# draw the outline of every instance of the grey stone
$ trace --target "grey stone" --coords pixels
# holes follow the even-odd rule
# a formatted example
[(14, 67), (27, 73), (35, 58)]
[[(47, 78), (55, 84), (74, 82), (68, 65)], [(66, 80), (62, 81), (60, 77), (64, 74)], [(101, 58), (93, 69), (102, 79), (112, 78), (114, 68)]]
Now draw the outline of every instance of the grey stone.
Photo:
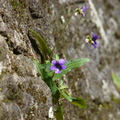
[(4, 60), (6, 57), (8, 49), (8, 48), (5, 38), (6, 40), (6, 38), (0, 35), (0, 61)]
[[(87, 1), (69, 0), (52, 0), (48, 1), (44, 0), (0, 0), (0, 120), (49, 120), (48, 113), (49, 109), (52, 105), (52, 100), (51, 93), (48, 87), (37, 74), (36, 66), (33, 64), (33, 60), (41, 61), (41, 56), (37, 44), (34, 44), (33, 39), (30, 38), (29, 29), (32, 29), (42, 36), (51, 48), (55, 47), (56, 48), (54, 52), (58, 54), (61, 58), (65, 58), (67, 60), (86, 57), (90, 59), (90, 62), (85, 64), (84, 66), (73, 70), (64, 77), (65, 83), (69, 86), (69, 90), (73, 96), (77, 97), (81, 97), (85, 99), (87, 103), (87, 109), (81, 109), (75, 106), (64, 100), (63, 102), (64, 114), (64, 120), (118, 120), (120, 117), (120, 93), (118, 88), (114, 85), (111, 75), (112, 70), (120, 77), (120, 29), (120, 15), (119, 17), (120, 9), (120, 1), (118, 0), (115, 1), (111, 0), (98, 0), (94, 1), (90, 0)], [(73, 16), (62, 37), (59, 39), (62, 31), (61, 30), (65, 24), (65, 23), (77, 7), (82, 7), (85, 3), (86, 2), (89, 7), (89, 9), (85, 11), (85, 17), (79, 16)], [(81, 43), (85, 38), (92, 31), (99, 35), (99, 39), (98, 41), (101, 46), (94, 50), (90, 44), (84, 44), (80, 46)], [(64, 19), (64, 22), (61, 22), (61, 15)]]
[(14, 120), (12, 119), (16, 120), (33, 119), (33, 120), (42, 119), (47, 120), (48, 118), (48, 110), (52, 104), (51, 103), (51, 96), (50, 91), (46, 84), (39, 78), (35, 77), (21, 77), (14, 73), (15, 74), (5, 74), (0, 81), (0, 96), (1, 100), (0, 109), (0, 120)]

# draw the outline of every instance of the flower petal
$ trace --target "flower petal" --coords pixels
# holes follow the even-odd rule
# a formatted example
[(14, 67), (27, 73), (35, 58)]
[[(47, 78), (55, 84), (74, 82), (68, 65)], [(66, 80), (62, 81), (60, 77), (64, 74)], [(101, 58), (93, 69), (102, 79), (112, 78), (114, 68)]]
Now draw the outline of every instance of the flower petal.
[(96, 48), (96, 46), (93, 42), (92, 45), (94, 48), (95, 50)]
[(56, 69), (55, 72), (56, 73), (58, 74), (62, 72), (58, 69)]
[(57, 60), (52, 60), (52, 64), (55, 65), (57, 64)]
[(63, 64), (61, 65), (65, 64), (66, 61), (64, 59), (60, 59), (59, 62), (59, 64)]
[(67, 69), (66, 68), (66, 66), (62, 65), (61, 66), (61, 70)]
[(76, 11), (74, 15), (77, 16), (78, 15), (78, 11), (77, 13)]
[(88, 37), (87, 39), (86, 37), (85, 42), (88, 43), (89, 41)]
[(92, 32), (91, 34), (93, 42), (94, 41), (98, 39), (98, 35), (96, 35), (96, 34)]
[(83, 7), (81, 7), (82, 12), (86, 11), (88, 8), (85, 4)]
[(85, 16), (84, 12), (81, 12), (81, 15), (85, 17)]
[(52, 66), (51, 65), (50, 70), (56, 70), (57, 69), (56, 66)]

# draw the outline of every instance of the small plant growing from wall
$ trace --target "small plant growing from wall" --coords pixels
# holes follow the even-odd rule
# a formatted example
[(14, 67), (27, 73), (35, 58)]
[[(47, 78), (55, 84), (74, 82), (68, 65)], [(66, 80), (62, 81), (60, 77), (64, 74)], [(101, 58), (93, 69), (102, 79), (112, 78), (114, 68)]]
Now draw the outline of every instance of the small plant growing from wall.
[[(52, 51), (47, 45), (42, 37), (34, 31), (30, 29), (30, 30), (37, 40), (38, 41), (40, 50), (43, 57), (43, 62), (42, 64), (35, 60), (34, 61), (34, 62), (41, 77), (43, 81), (47, 84), (50, 89), (52, 94), (52, 98), (54, 115), (55, 116), (57, 120), (63, 120), (63, 112), (62, 103), (63, 99), (65, 99), (71, 103), (81, 108), (86, 108), (86, 103), (84, 99), (80, 97), (72, 97), (70, 93), (68, 91), (69, 87), (64, 84), (63, 76), (73, 69), (81, 66), (87, 62), (89, 62), (89, 59), (87, 58), (81, 58), (70, 60), (68, 61), (62, 58), (58, 58), (60, 57), (54, 53), (54, 47)], [(98, 35), (92, 32), (91, 31), (91, 35), (88, 35), (85, 40), (81, 43), (81, 46), (84, 42), (90, 43), (93, 48), (96, 49), (99, 44), (97, 43)], [(85, 16), (85, 12), (88, 8), (87, 5), (84, 5), (83, 7), (75, 9), (74, 13), (71, 15), (70, 19), (73, 15), (77, 16), (78, 15)], [(63, 30), (64, 31), (70, 20), (69, 20), (66, 24)], [(62, 34), (61, 35), (62, 37)]]

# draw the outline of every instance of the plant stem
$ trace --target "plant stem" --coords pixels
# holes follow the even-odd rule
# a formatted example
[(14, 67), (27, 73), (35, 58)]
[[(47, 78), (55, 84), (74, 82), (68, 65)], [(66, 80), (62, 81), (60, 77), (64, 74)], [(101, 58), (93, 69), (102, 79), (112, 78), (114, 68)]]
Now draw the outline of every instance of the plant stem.
[[(67, 26), (69, 23), (71, 19), (74, 14), (74, 12), (70, 17), (65, 25), (62, 29), (62, 31), (59, 38), (58, 39), (56, 43), (57, 44), (59, 42), (63, 35)], [(50, 59), (52, 55), (55, 48), (55, 45), (51, 52)]]
[(54, 77), (55, 73), (53, 73), (52, 78)]
[(85, 39), (81, 42), (80, 46), (80, 48), (85, 41)]

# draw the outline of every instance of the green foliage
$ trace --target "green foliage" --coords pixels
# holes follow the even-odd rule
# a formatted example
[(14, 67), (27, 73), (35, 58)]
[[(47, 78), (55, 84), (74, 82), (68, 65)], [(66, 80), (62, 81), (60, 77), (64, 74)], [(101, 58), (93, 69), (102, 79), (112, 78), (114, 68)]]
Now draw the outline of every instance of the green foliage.
[(80, 59), (76, 59), (69, 61), (67, 61), (65, 65), (67, 68), (65, 70), (61, 70), (63, 71), (59, 74), (55, 74), (53, 78), (53, 80), (59, 79), (68, 72), (75, 68), (82, 66), (84, 63), (89, 62), (89, 59), (87, 58), (78, 58)]
[(44, 61), (47, 60), (51, 53), (51, 51), (47, 45), (42, 37), (33, 30), (31, 29), (29, 30), (32, 32), (39, 44), (39, 48), (44, 58), (43, 57)]
[[(38, 72), (41, 76), (42, 80), (47, 84), (50, 89), (52, 94), (53, 104), (58, 103), (59, 105), (59, 100), (60, 98), (64, 98), (73, 104), (81, 108), (86, 108), (86, 103), (84, 99), (79, 97), (78, 98), (72, 97), (71, 96), (67, 91), (66, 93), (66, 89), (69, 88), (63, 84), (63, 80), (60, 79), (61, 77), (69, 71), (84, 64), (84, 63), (89, 61), (89, 59), (85, 58), (80, 58), (82, 59), (77, 59), (69, 61), (65, 64), (67, 67), (67, 69), (63, 70), (60, 74), (56, 74), (50, 71), (49, 69), (51, 65), (50, 61), (46, 61), (44, 64), (40, 64), (40, 63), (34, 60), (34, 62), (37, 68)], [(63, 112), (62, 107), (60, 104), (59, 106), (56, 110), (55, 108), (54, 114), (57, 120), (63, 120)], [(59, 59), (58, 57), (55, 58)], [(54, 81), (57, 80), (59, 81)], [(58, 80), (59, 79), (61, 80)]]
[[(42, 37), (34, 31), (30, 29), (30, 30), (36, 39), (39, 45), (39, 48), (43, 57), (44, 64), (40, 64), (40, 63), (34, 60), (34, 62), (37, 68), (38, 72), (41, 76), (42, 80), (47, 84), (51, 91), (52, 95), (53, 102), (53, 106), (59, 106), (54, 110), (54, 114), (57, 120), (63, 120), (63, 116), (62, 101), (63, 97), (71, 103), (81, 108), (86, 108), (86, 103), (84, 99), (79, 97), (76, 98), (71, 96), (68, 92), (67, 90), (68, 88), (65, 84), (64, 86), (64, 81), (62, 79), (63, 76), (70, 71), (75, 68), (82, 66), (84, 63), (89, 62), (89, 59), (87, 58), (81, 58), (68, 61), (63, 65), (67, 68), (62, 70), (62, 66), (61, 69), (57, 63), (56, 66), (58, 66), (58, 70), (60, 68), (60, 72), (62, 73), (56, 74), (55, 75), (54, 71), (51, 71), (50, 68), (52, 64), (51, 65), (50, 61), (49, 61), (53, 51), (51, 51), (47, 45)], [(64, 28), (60, 37), (58, 40), (59, 41), (68, 23), (67, 23)], [(59, 61), (59, 57), (57, 54), (55, 57), (55, 60)]]
[(38, 72), (41, 76), (43, 81), (47, 84), (51, 91), (53, 100), (57, 101), (59, 99), (59, 95), (60, 95), (59, 91), (56, 85), (55, 81), (52, 80), (52, 77), (47, 74), (46, 69), (47, 68), (49, 67), (45, 64), (38, 64), (40, 63), (34, 60), (34, 62), (37, 68)]
[[(68, 72), (73, 69), (77, 67), (79, 67), (83, 65), (85, 63), (89, 61), (89, 59), (87, 58), (82, 58), (80, 59), (76, 59), (69, 61), (67, 61), (65, 65), (66, 65), (67, 68), (60, 73), (61, 74), (56, 74), (50, 71), (49, 69), (51, 65), (50, 61), (46, 61), (46, 63), (42, 64), (38, 63), (40, 62), (34, 61), (34, 62), (36, 65), (38, 72), (41, 76), (43, 80), (49, 87), (52, 93), (53, 100), (56, 102), (57, 101), (60, 99), (60, 95), (61, 96), (73, 104), (79, 106), (77, 107), (85, 108), (86, 106), (86, 102), (84, 101), (85, 100), (79, 97), (78, 98), (72, 97), (66, 92), (67, 91), (63, 89), (69, 88), (63, 84), (63, 80), (60, 80), (59, 79)], [(57, 111), (56, 109), (56, 113), (58, 112), (60, 108)], [(56, 82), (55, 80), (59, 80), (59, 81)]]
[[(67, 61), (65, 65), (67, 68), (65, 70), (61, 70), (63, 71), (59, 74), (54, 74), (54, 76), (53, 75), (53, 71), (50, 71), (49, 69), (51, 65), (51, 64), (48, 60), (47, 63), (43, 64), (42, 65), (42, 66), (48, 74), (49, 76), (53, 76), (52, 80), (53, 79), (54, 80), (60, 79), (60, 78), (64, 76), (62, 75), (64, 75), (68, 72), (75, 68), (82, 66), (84, 63), (89, 62), (89, 59), (87, 58), (78, 58), (80, 59), (76, 59), (68, 61)], [(43, 74), (44, 74), (44, 73), (43, 72)], [(44, 79), (44, 78), (43, 77), (43, 79)]]
[(116, 86), (120, 89), (120, 79), (113, 71), (112, 75), (113, 81)]
[(11, 0), (10, 3), (12, 6), (13, 10), (14, 9), (13, 13), (14, 12), (15, 17), (19, 17), (17, 16), (22, 17), (23, 17), (25, 12), (25, 7), (24, 2), (23, 2), (19, 0)]
[(63, 112), (62, 105), (61, 105), (56, 109), (54, 110), (54, 114), (57, 120), (63, 120)]
[(77, 106), (81, 108), (86, 108), (86, 103), (84, 99), (79, 97), (77, 98), (72, 97), (72, 103)]
[(86, 108), (86, 103), (84, 99), (79, 97), (78, 98), (72, 97), (71, 97), (66, 93), (62, 91), (61, 90), (61, 95), (65, 98), (70, 102), (75, 105), (81, 108)]

